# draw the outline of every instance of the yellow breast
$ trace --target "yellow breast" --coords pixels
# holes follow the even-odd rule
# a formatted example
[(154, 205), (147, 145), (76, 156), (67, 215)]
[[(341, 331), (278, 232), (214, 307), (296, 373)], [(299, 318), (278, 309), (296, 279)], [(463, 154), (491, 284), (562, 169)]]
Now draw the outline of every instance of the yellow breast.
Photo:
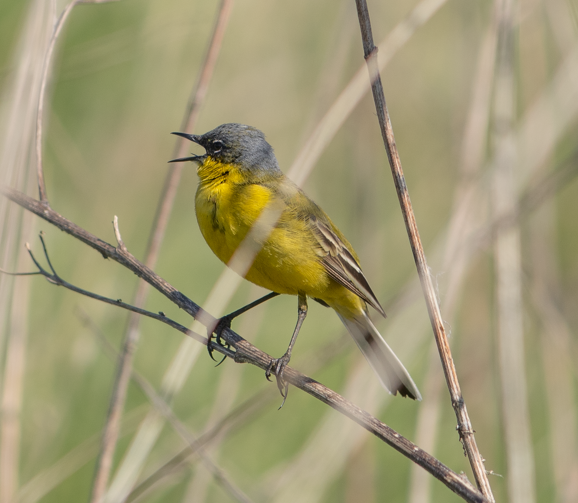
[[(198, 170), (200, 181), (196, 196), (196, 213), (200, 229), (210, 248), (221, 261), (227, 263), (266, 206), (275, 200), (284, 203), (268, 184), (256, 184), (248, 183), (243, 174), (233, 166), (220, 164), (209, 159)], [(321, 298), (331, 282), (315, 250), (317, 245), (306, 221), (302, 220), (287, 207), (283, 213), (280, 220), (263, 245), (246, 277), (250, 281), (260, 286), (277, 292), (296, 295), (300, 291), (305, 292), (311, 296)], [(284, 183), (282, 178), (278, 183)]]

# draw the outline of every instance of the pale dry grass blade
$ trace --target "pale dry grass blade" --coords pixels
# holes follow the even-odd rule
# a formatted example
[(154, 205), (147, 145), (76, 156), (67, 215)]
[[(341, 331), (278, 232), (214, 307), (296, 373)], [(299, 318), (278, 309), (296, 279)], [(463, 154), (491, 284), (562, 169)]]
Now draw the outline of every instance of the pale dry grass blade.
[[(34, 180), (30, 169), (38, 93), (40, 88), (42, 63), (50, 35), (52, 6), (46, 2), (33, 2), (30, 6), (15, 55), (15, 71), (2, 94), (1, 126), (2, 130), (2, 143), (0, 157), (0, 182), (27, 192), (33, 190)], [(0, 274), (0, 348), (6, 348), (6, 353), (0, 360), (5, 362), (0, 383), (2, 387), (0, 410), (0, 503), (12, 502), (19, 488), (21, 420), (26, 353), (29, 290), (30, 284), (28, 280)], [(29, 240), (33, 224), (28, 215), (13, 207), (9, 208), (7, 200), (3, 197), (0, 201), (0, 266), (6, 270), (25, 270), (28, 264), (21, 245), (22, 240)]]
[[(24, 397), (24, 380), (26, 368), (26, 357), (28, 330), (30, 287), (30, 281), (19, 277), (14, 283), (11, 299), (12, 303), (8, 326), (9, 333), (7, 343), (1, 404), (0, 461), (0, 502), (11, 502), (18, 491), (19, 485), (19, 479), (21, 427), (21, 416)], [(29, 240), (32, 234), (33, 226), (32, 216), (28, 213), (23, 215), (21, 222), (20, 237)], [(29, 265), (29, 255), (21, 248), (17, 263), (17, 270), (23, 270)], [(28, 190), (33, 190), (35, 184), (34, 180), (30, 177)]]
[[(573, 338), (571, 329), (558, 304), (561, 298), (558, 265), (554, 258), (558, 256), (556, 248), (558, 237), (555, 233), (557, 216), (555, 205), (551, 203), (545, 205), (534, 217), (531, 232), (532, 270), (532, 286), (531, 290), (533, 305), (541, 320), (541, 353), (546, 383), (551, 449), (551, 460), (555, 491), (555, 500), (562, 503), (568, 503), (578, 500), (578, 439), (575, 426), (578, 418), (578, 404), (574, 398), (575, 388), (574, 383), (576, 375), (572, 358), (573, 350)], [(576, 20), (567, 1), (556, 0), (545, 4), (547, 17), (555, 39), (562, 54), (570, 53), (578, 42)]]
[(525, 114), (516, 135), (517, 148), (519, 152), (518, 169), (516, 175), (520, 186), (524, 185), (535, 173), (536, 168), (543, 165), (550, 156), (561, 137), (575, 120), (578, 113), (578, 44), (575, 43), (566, 53), (552, 80), (532, 106)]
[(559, 306), (561, 299), (558, 266), (554, 258), (558, 255), (556, 248), (557, 237), (555, 231), (556, 216), (555, 205), (551, 203), (546, 205), (534, 216), (531, 230), (532, 270), (532, 303), (541, 323), (541, 332), (540, 337), (542, 361), (544, 371), (549, 428), (551, 460), (555, 491), (555, 501), (562, 503), (570, 503), (578, 500), (578, 436), (576, 432), (576, 426), (578, 419), (575, 384), (576, 374), (573, 356), (575, 352), (575, 343), (572, 331)]
[[(3, 186), (12, 186), (26, 191), (29, 172), (26, 167), (30, 163), (33, 152), (37, 99), (40, 84), (42, 63), (51, 31), (50, 6), (45, 2), (38, 0), (30, 4), (26, 22), (22, 30), (22, 35), (15, 56), (17, 62), (13, 76), (8, 81), (1, 97), (0, 124), (1, 131), (0, 166), (0, 181)], [(6, 198), (0, 198), (0, 267), (6, 270), (13, 270), (16, 265), (16, 247), (20, 247), (18, 236), (19, 230), (18, 213)], [(0, 274), (0, 320), (7, 320), (7, 301), (12, 283), (12, 279)], [(4, 347), (3, 340), (6, 334), (3, 329), (0, 338), (0, 348)]]
[[(183, 469), (186, 464), (197, 461), (192, 457), (200, 448), (210, 448), (214, 441), (221, 440), (233, 430), (237, 430), (254, 419), (261, 409), (278, 398), (278, 391), (270, 387), (266, 387), (250, 398), (239, 404), (226, 415), (220, 418), (215, 424), (209, 425), (205, 431), (198, 439), (198, 445), (194, 448), (188, 448), (171, 457), (168, 461), (155, 470), (133, 491), (128, 501), (135, 501), (170, 474)], [(310, 353), (303, 366), (311, 373), (322, 367), (344, 351), (344, 336), (326, 346), (323, 351)]]
[[(158, 410), (154, 409), (149, 412), (134, 437), (117, 471), (105, 498), (106, 503), (125, 501), (136, 483), (141, 472), (164, 426), (166, 419)], [(180, 392), (196, 360), (203, 350), (203, 346), (186, 337), (182, 342), (164, 376), (161, 387), (161, 394), (166, 402), (170, 404), (174, 396)], [(250, 500), (225, 477), (220, 477), (220, 482), (237, 501), (246, 502)], [(217, 473), (211, 461), (210, 471), (214, 477)], [(201, 328), (199, 322), (195, 322), (192, 327)]]
[[(521, 264), (521, 235), (519, 226), (515, 225), (507, 231), (499, 232), (495, 239), (494, 246), (496, 285), (498, 357), (500, 366), (503, 422), (507, 462), (508, 499), (513, 503), (531, 503), (535, 501), (535, 469), (530, 428), (525, 364)], [(516, 210), (519, 198), (519, 182), (516, 175), (515, 168), (519, 156), (514, 134), (515, 108), (516, 95), (514, 73), (514, 28), (516, 20), (516, 0), (502, 0), (498, 14), (499, 31), (494, 102), (493, 140), (496, 153), (493, 167), (492, 182), (493, 208), (496, 215), (505, 214)]]

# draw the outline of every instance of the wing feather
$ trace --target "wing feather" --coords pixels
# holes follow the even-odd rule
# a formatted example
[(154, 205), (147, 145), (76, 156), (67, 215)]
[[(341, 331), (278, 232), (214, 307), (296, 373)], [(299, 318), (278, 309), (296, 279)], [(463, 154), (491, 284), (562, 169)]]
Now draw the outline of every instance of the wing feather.
[(357, 261), (353, 255), (337, 234), (333, 230), (330, 226), (320, 220), (311, 214), (310, 220), (313, 225), (313, 229), (321, 247), (322, 263), (330, 277), (343, 286), (357, 295), (366, 302), (373, 307), (385, 317), (386, 315), (383, 309), (369, 285)]

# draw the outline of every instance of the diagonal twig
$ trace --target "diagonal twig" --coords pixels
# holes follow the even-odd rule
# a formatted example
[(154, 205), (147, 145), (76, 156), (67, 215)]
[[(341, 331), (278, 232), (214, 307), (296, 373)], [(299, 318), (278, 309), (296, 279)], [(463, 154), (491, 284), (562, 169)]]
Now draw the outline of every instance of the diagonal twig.
[(356, 0), (357, 9), (361, 31), (365, 58), (368, 66), (376, 109), (382, 135), (399, 199), (413, 254), (429, 314), (451, 398), (458, 422), (457, 428), (471, 465), (478, 487), (488, 500), (493, 501), (493, 496), (482, 458), (476, 443), (473, 430), (462, 395), (448, 340), (434, 288), (429, 272), (424, 252), (408, 192), (388, 112), (377, 64), (377, 52), (374, 43), (366, 0)]

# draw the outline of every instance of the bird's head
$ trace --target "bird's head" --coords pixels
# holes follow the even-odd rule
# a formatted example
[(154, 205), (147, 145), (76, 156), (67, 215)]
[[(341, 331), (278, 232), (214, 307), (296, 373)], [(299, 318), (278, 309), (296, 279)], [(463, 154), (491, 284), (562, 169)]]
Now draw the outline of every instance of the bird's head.
[(203, 155), (194, 155), (169, 161), (172, 162), (195, 161), (202, 165), (208, 158), (223, 164), (233, 164), (239, 169), (251, 171), (255, 174), (260, 173), (276, 174), (280, 172), (277, 161), (272, 148), (266, 140), (263, 133), (254, 127), (236, 123), (222, 124), (214, 129), (202, 135), (198, 135), (176, 132), (172, 133), (194, 142), (204, 147), (207, 152)]

